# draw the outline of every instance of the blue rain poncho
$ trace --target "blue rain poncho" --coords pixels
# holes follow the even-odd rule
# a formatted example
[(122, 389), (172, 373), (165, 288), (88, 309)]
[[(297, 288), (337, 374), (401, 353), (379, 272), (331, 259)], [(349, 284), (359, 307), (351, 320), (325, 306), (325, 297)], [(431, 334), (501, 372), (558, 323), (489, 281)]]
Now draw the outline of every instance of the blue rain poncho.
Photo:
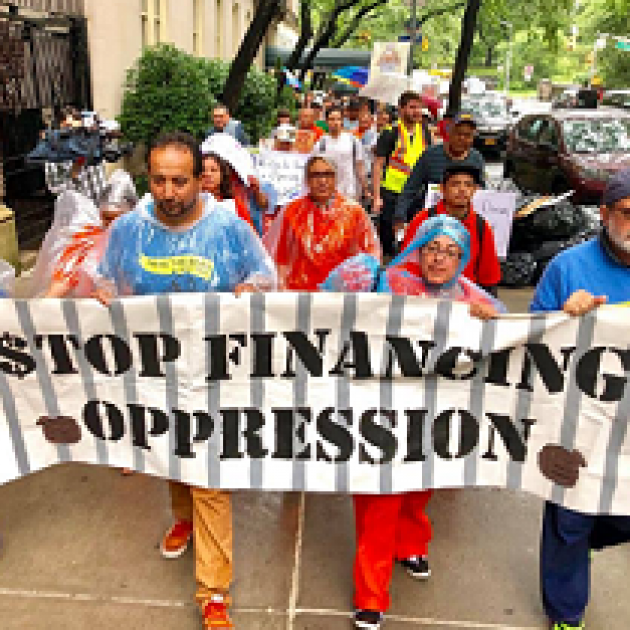
[(192, 227), (179, 231), (167, 228), (155, 217), (154, 202), (150, 196), (145, 197), (136, 210), (119, 218), (111, 227), (109, 241), (99, 269), (98, 285), (114, 289), (118, 295), (148, 295), (179, 292), (233, 292), (238, 285), (248, 283), (264, 291), (275, 289), (276, 273), (273, 263), (253, 229), (232, 212), (215, 204), (211, 197), (203, 195), (205, 210), (203, 217)]

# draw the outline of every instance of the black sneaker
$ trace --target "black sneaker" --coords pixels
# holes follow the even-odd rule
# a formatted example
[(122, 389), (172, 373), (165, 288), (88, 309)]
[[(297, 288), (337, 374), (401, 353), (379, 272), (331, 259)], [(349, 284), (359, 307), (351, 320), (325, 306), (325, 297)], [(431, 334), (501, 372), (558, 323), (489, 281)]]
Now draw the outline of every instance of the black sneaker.
[(431, 572), (428, 561), (426, 556), (421, 557), (419, 556), (413, 556), (399, 562), (406, 570), (411, 577), (421, 580), (427, 580), (431, 576)]
[(381, 612), (368, 610), (356, 610), (354, 616), (354, 626), (359, 629), (366, 630), (379, 630), (383, 619), (383, 615)]

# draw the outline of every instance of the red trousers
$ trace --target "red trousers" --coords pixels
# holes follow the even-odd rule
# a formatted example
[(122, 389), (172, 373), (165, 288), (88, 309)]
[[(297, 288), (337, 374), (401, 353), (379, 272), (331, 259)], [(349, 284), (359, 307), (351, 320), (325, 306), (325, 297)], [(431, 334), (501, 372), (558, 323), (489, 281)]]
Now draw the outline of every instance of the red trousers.
[(354, 599), (355, 608), (386, 612), (390, 605), (389, 587), (395, 561), (415, 556), (425, 556), (428, 552), (428, 544), (432, 537), (432, 529), (430, 521), (424, 510), (433, 492), (412, 492), (396, 495), (354, 495), (356, 534), (356, 553), (354, 569), (355, 592)]

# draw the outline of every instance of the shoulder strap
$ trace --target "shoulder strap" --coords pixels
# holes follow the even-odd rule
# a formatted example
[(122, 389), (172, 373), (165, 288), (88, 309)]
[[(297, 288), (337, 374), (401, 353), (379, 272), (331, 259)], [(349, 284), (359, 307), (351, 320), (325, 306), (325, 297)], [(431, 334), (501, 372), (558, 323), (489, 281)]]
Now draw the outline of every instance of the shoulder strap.
[(381, 265), (380, 264), (375, 275), (374, 281), (372, 286), (371, 288), (371, 292), (373, 293), (377, 292), (380, 282), (380, 280), (382, 276), (385, 271), (385, 267)]
[(483, 216), (479, 214), (475, 213), (476, 219), (477, 236), (478, 246), (478, 255), (476, 260), (475, 269), (475, 275), (477, 280), (479, 280), (479, 273), (483, 248), (483, 243), (485, 230), (485, 226), (486, 222)]

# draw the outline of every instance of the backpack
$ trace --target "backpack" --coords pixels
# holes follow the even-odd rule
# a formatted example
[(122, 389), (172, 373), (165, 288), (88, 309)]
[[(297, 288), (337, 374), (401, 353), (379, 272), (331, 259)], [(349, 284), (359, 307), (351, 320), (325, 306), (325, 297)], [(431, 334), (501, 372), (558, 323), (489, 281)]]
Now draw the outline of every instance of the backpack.
[[(481, 255), (483, 243), (486, 221), (482, 216), (475, 212), (476, 220), (477, 238), (479, 249), (479, 254), (476, 261), (475, 266), (475, 275), (478, 281)], [(436, 207), (428, 208), (428, 220), (436, 216), (437, 216), (437, 212)]]

